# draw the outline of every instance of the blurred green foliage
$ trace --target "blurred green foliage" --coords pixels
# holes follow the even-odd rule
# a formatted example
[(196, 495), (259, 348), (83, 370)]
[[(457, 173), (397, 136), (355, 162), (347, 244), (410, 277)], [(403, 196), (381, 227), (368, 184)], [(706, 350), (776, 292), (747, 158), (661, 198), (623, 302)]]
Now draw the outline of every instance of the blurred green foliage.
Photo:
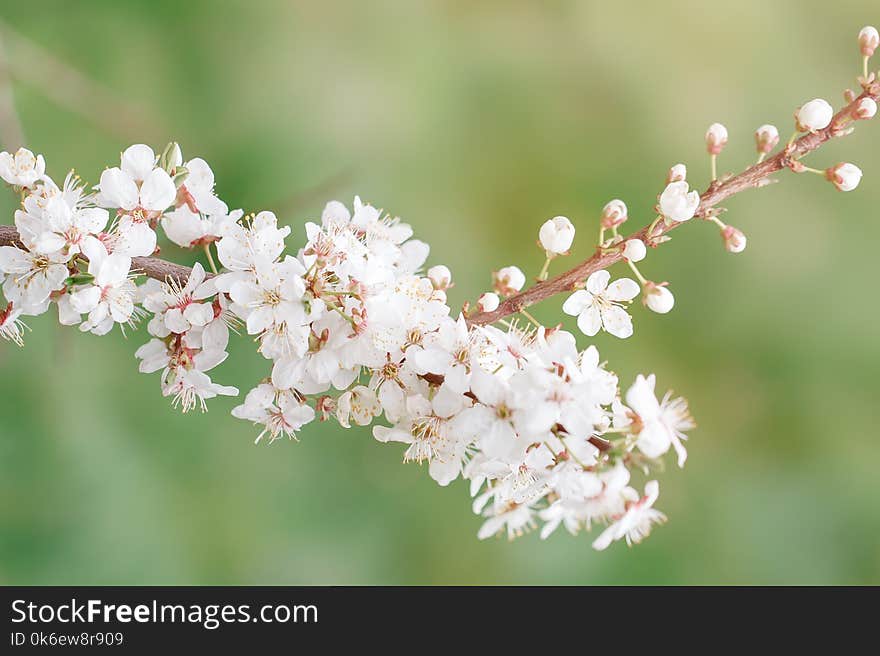
[[(636, 336), (624, 342), (603, 334), (595, 342), (625, 382), (644, 370), (657, 371), (660, 385), (688, 395), (697, 421), (686, 471), (667, 468), (659, 505), (671, 520), (638, 548), (593, 553), (585, 536), (479, 541), (465, 484), (440, 489), (417, 465), (401, 466), (401, 449), (375, 444), (368, 431), (313, 424), (296, 443), (254, 446), (251, 427), (227, 415), (234, 402), (220, 398), (206, 415), (177, 415), (159, 393), (157, 376), (138, 375), (133, 354), (145, 332), (99, 338), (55, 326), (51, 316), (33, 320), (24, 350), (0, 343), (0, 582), (21, 584), (638, 583), (880, 583), (878, 320), (876, 256), (880, 194), (880, 126), (875, 123), (808, 159), (814, 167), (851, 159), (866, 172), (860, 189), (843, 195), (814, 176), (779, 175), (783, 183), (734, 198), (725, 218), (749, 234), (749, 248), (740, 256), (727, 255), (711, 225), (689, 225), (643, 263), (646, 275), (670, 282), (678, 303), (671, 315), (657, 316), (634, 307)], [(534, 243), (538, 224), (557, 213), (569, 216), (580, 230), (572, 260), (590, 253), (600, 207), (613, 196), (627, 200), (633, 227), (647, 222), (668, 166), (683, 160), (700, 188), (709, 174), (702, 133), (713, 120), (727, 124), (732, 138), (718, 165), (733, 172), (753, 160), (753, 128), (770, 121), (787, 137), (794, 107), (816, 95), (836, 102), (861, 69), (855, 38), (862, 25), (880, 21), (875, 3), (742, 0), (736, 3), (632, 2), (137, 2), (45, 0), (38, 8), (7, 2), (0, 9), (3, 22), (139, 110), (130, 115), (98, 97), (60, 102), (26, 74), (31, 62), (7, 41), (6, 54), (18, 72), (13, 92), (30, 148), (43, 154), (57, 179), (71, 166), (92, 183), (128, 143), (180, 140), (186, 156), (203, 156), (215, 167), (219, 193), (234, 207), (275, 210), (298, 231), (331, 197), (349, 201), (356, 193), (406, 219), (456, 275), (455, 305), (487, 288), (490, 270), (513, 262), (536, 273), (542, 259)], [(246, 389), (267, 371), (248, 339), (239, 339), (216, 378)], [(560, 298), (534, 310), (552, 322), (559, 314)], [(4, 196), (0, 209), (10, 224), (15, 199)], [(191, 255), (166, 247), (165, 255), (185, 261)]]

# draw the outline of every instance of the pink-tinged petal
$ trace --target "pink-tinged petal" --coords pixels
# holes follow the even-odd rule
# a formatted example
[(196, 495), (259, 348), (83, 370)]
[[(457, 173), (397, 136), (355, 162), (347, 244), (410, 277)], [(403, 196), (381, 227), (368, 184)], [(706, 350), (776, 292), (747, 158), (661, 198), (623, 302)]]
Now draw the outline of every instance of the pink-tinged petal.
[(630, 337), (633, 333), (632, 317), (626, 311), (617, 306), (612, 306), (601, 311), (602, 323), (606, 331), (612, 335), (622, 339)]
[(615, 281), (608, 286), (605, 294), (608, 299), (614, 301), (629, 301), (636, 297), (640, 292), (640, 287), (636, 282), (628, 278), (622, 278)]
[(163, 211), (173, 204), (175, 200), (177, 192), (175, 185), (168, 173), (158, 168), (151, 171), (144, 180), (140, 190), (140, 202), (142, 207), (147, 210), (154, 211)]
[(143, 181), (155, 166), (156, 158), (154, 151), (149, 146), (142, 144), (135, 144), (126, 149), (122, 154), (121, 163), (122, 170), (129, 175), (136, 181)]
[(583, 310), (578, 317), (577, 324), (580, 330), (587, 336), (591, 337), (597, 334), (602, 324), (602, 319), (598, 308), (594, 306), (590, 306)]
[(134, 209), (138, 204), (139, 195), (137, 186), (132, 177), (118, 168), (110, 168), (102, 172), (99, 185), (102, 199), (110, 206), (130, 210)]
[(592, 304), (593, 298), (591, 294), (583, 290), (578, 290), (568, 297), (563, 304), (562, 309), (565, 314), (572, 316), (580, 315), (584, 308)]
[(586, 282), (586, 290), (597, 296), (605, 291), (610, 279), (610, 273), (606, 270), (599, 270), (589, 276)]

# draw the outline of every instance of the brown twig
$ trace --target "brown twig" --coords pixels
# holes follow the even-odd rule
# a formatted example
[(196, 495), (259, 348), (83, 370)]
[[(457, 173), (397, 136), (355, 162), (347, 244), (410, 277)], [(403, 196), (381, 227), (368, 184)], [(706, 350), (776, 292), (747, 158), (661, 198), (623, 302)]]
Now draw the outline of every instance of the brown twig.
[[(863, 93), (836, 114), (827, 128), (802, 136), (788, 148), (784, 148), (775, 155), (722, 182), (714, 182), (703, 192), (695, 217), (705, 218), (711, 215), (711, 210), (724, 200), (742, 191), (760, 186), (772, 174), (788, 167), (791, 162), (815, 150), (838, 134), (858, 102), (863, 98), (869, 97), (880, 101), (880, 82), (874, 80), (864, 88)], [(472, 326), (489, 324), (516, 313), (554, 295), (574, 290), (582, 284), (590, 274), (609, 267), (624, 258), (619, 250), (598, 249), (591, 257), (565, 272), (509, 297), (500, 303), (497, 309), (491, 312), (479, 312), (469, 316), (468, 321)], [(660, 222), (654, 229), (652, 239), (648, 239), (647, 233), (649, 225), (623, 239), (640, 239), (648, 244), (682, 224)]]
[[(134, 257), (132, 261), (132, 272), (140, 272), (149, 277), (162, 281), (170, 278), (184, 285), (192, 272), (192, 268), (153, 257)], [(0, 226), (0, 246), (14, 246), (20, 248), (24, 248), (19, 239), (18, 232), (14, 226)]]
[[(775, 155), (722, 182), (712, 182), (702, 196), (695, 217), (706, 218), (719, 203), (739, 192), (760, 186), (772, 174), (788, 167), (790, 163), (817, 149), (823, 144), (841, 133), (857, 103), (864, 97), (880, 100), (880, 81), (875, 80), (866, 86), (862, 94), (837, 112), (827, 128), (800, 137), (789, 148), (784, 148)], [(483, 325), (492, 323), (552, 296), (575, 289), (593, 272), (609, 267), (622, 259), (622, 253), (617, 250), (597, 250), (593, 256), (563, 273), (504, 300), (495, 311), (472, 314), (467, 318), (470, 325)], [(132, 268), (158, 280), (174, 279), (184, 285), (192, 270), (188, 267), (152, 257), (134, 257)], [(654, 229), (651, 240), (646, 234), (651, 226), (647, 226), (623, 239), (641, 239), (649, 244), (681, 224), (673, 223), (669, 226), (660, 221)], [(15, 226), (0, 226), (0, 246), (9, 245), (21, 247)]]

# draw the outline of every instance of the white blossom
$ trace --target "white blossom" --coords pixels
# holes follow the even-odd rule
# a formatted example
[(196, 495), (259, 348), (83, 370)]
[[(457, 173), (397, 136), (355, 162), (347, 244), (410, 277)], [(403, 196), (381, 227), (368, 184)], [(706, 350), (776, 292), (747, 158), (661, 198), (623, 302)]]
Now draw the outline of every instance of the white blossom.
[(24, 188), (30, 188), (45, 177), (45, 162), (42, 155), (35, 156), (31, 151), (25, 148), (20, 148), (13, 155), (5, 151), (0, 152), (0, 176), (8, 184)]
[[(657, 481), (649, 481), (645, 486), (645, 495), (630, 502), (629, 508), (593, 542), (593, 548), (597, 550), (604, 550), (614, 541), (625, 538), (628, 545), (637, 544), (649, 535), (653, 524), (665, 523), (666, 519), (665, 515), (652, 507), (659, 495), (659, 486)], [(635, 492), (631, 496), (639, 497)]]
[(678, 181), (669, 183), (661, 194), (659, 200), (660, 212), (671, 221), (682, 222), (693, 218), (699, 205), (700, 200), (698, 192), (694, 190), (689, 191), (689, 184), (685, 181)]
[(581, 331), (588, 336), (595, 336), (601, 328), (618, 338), (626, 338), (632, 335), (633, 331), (631, 316), (623, 309), (623, 304), (629, 302), (639, 294), (639, 287), (636, 282), (628, 278), (619, 279), (609, 285), (610, 275), (605, 269), (592, 273), (587, 280), (585, 289), (574, 292), (564, 303), (562, 309), (566, 314), (578, 317), (577, 324)]
[(548, 255), (561, 255), (567, 253), (571, 247), (575, 234), (575, 228), (569, 219), (563, 216), (557, 216), (545, 222), (541, 227), (539, 231), (539, 241), (542, 248), (546, 251)]

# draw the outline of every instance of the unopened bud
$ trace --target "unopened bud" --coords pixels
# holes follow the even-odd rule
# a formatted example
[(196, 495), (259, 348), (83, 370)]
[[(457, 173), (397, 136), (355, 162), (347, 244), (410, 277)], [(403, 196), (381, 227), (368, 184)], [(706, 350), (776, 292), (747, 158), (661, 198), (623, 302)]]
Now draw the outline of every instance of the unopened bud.
[(656, 283), (649, 281), (643, 285), (643, 303), (651, 310), (657, 313), (664, 314), (669, 312), (674, 307), (674, 299), (673, 294), (669, 291), (664, 283)]
[(444, 291), (452, 286), (452, 274), (448, 267), (444, 265), (436, 265), (428, 269), (427, 276), (431, 282), (435, 290), (442, 290)]
[(863, 97), (855, 106), (852, 113), (854, 118), (863, 120), (872, 118), (877, 113), (877, 104), (871, 97)]
[(796, 118), (797, 128), (801, 131), (812, 132), (826, 128), (830, 123), (834, 114), (833, 109), (829, 103), (822, 99), (815, 99), (808, 102), (798, 109), (796, 113)]
[(602, 210), (601, 221), (601, 226), (606, 229), (611, 229), (624, 223), (628, 218), (627, 209), (626, 205), (622, 200), (614, 199), (606, 204)]
[(687, 171), (685, 164), (679, 163), (670, 168), (666, 180), (667, 184), (674, 182), (686, 181)]
[(498, 295), (492, 292), (482, 293), (477, 302), (477, 309), (481, 312), (492, 312), (496, 310), (500, 304), (500, 300)]
[(830, 181), (841, 191), (850, 191), (854, 189), (858, 186), (862, 176), (862, 171), (856, 165), (849, 163), (840, 163), (826, 170), (826, 178)]
[(741, 253), (746, 247), (747, 239), (744, 233), (733, 226), (727, 225), (720, 231), (724, 244), (726, 250), (731, 253)]
[(511, 295), (521, 290), (525, 283), (525, 276), (521, 270), (515, 266), (507, 266), (493, 273), (493, 287), (497, 293), (506, 296)]
[(573, 242), (575, 234), (575, 228), (569, 219), (563, 216), (557, 216), (545, 222), (541, 227), (539, 231), (539, 242), (542, 248), (546, 251), (548, 255), (560, 255), (568, 252)]
[(713, 123), (708, 129), (705, 136), (707, 151), (711, 154), (716, 155), (721, 152), (728, 141), (728, 133), (726, 127), (719, 123)]
[(858, 39), (860, 50), (863, 56), (867, 57), (871, 57), (880, 44), (880, 34), (876, 28), (872, 26), (866, 26), (859, 32)]
[(755, 133), (756, 148), (758, 153), (768, 154), (776, 147), (779, 142), (779, 134), (778, 130), (774, 125), (766, 124), (759, 127)]
[(643, 241), (639, 239), (630, 239), (624, 244), (623, 257), (632, 262), (638, 262), (644, 259), (646, 256), (647, 249)]

